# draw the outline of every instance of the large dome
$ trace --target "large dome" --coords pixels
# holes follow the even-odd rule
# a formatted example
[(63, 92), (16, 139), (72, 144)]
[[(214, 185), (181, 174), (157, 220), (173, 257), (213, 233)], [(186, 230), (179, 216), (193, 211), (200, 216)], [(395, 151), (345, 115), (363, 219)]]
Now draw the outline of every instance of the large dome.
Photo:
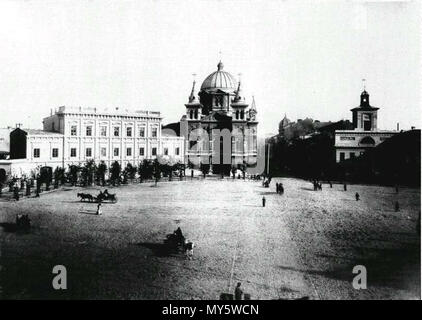
[(209, 75), (203, 82), (201, 86), (201, 90), (212, 90), (221, 89), (225, 90), (229, 89), (235, 91), (237, 86), (236, 85), (236, 79), (229, 73), (225, 71), (223, 71), (223, 67), (224, 67), (223, 63), (220, 61), (218, 65), (218, 70)]

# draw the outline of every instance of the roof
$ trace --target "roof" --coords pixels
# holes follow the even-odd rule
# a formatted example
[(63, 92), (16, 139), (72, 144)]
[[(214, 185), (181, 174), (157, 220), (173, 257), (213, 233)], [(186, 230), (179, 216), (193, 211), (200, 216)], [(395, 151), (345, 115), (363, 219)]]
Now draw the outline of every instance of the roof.
[(62, 136), (64, 135), (60, 133), (47, 131), (39, 129), (20, 129), (25, 132), (29, 135), (39, 135), (48, 136), (46, 135), (53, 136)]
[(224, 66), (221, 61), (218, 65), (218, 70), (210, 74), (203, 82), (201, 86), (201, 90), (226, 89), (230, 89), (231, 92), (236, 91), (236, 79), (228, 72), (222, 70)]

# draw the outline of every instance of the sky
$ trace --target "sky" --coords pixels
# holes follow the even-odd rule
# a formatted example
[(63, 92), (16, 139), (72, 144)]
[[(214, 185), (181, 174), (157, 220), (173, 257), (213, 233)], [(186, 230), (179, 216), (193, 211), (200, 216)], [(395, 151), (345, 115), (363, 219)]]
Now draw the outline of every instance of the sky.
[(228, 1), (101, 1), (1, 0), (0, 5), (0, 128), (22, 123), (24, 127), (41, 128), (43, 118), (50, 114), (50, 110), (63, 105), (104, 108), (123, 108), (162, 111), (163, 123), (179, 121), (185, 110), (193, 79), (192, 73), (196, 73), (197, 91), (205, 77), (216, 70), (219, 59), (223, 61), (225, 70), (237, 78), (241, 75), (244, 95), (249, 103), (255, 97), (259, 122), (258, 131), (260, 135), (278, 132), (278, 122), (286, 115), (291, 120), (309, 117), (321, 121), (351, 119), (351, 108), (358, 106), (363, 78), (370, 96), (370, 104), (379, 108), (378, 125), (379, 129), (395, 129), (398, 122), (401, 129), (420, 128), (421, 72), (420, 1), (250, 1), (246, 0)]

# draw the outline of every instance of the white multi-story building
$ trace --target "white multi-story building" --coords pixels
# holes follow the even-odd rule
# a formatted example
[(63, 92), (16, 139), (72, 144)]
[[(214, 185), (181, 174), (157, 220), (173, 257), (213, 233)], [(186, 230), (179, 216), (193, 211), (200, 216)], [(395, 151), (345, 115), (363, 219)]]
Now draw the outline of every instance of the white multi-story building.
[(354, 130), (335, 130), (335, 137), (336, 162), (340, 162), (344, 160), (360, 156), (367, 150), (373, 148), (399, 132), (396, 131), (379, 130), (377, 126), (377, 113), (379, 108), (374, 107), (369, 104), (369, 93), (365, 90), (361, 93), (360, 100), (360, 106), (351, 109), (352, 113)]
[[(37, 167), (62, 167), (66, 168), (70, 164), (80, 164), (92, 159), (97, 162), (104, 161), (108, 167), (117, 160), (124, 168), (128, 162), (137, 166), (143, 159), (153, 159), (160, 155), (183, 162), (184, 158), (184, 138), (172, 135), (166, 132), (162, 134), (161, 125), (162, 120), (160, 112), (150, 111), (131, 111), (115, 109), (111, 111), (92, 108), (71, 107), (63, 106), (53, 112), (43, 120), (43, 130), (23, 129), (18, 128), (10, 133), (10, 162), (7, 174), (16, 175), (24, 174)], [(0, 169), (7, 166), (6, 161), (0, 164)]]

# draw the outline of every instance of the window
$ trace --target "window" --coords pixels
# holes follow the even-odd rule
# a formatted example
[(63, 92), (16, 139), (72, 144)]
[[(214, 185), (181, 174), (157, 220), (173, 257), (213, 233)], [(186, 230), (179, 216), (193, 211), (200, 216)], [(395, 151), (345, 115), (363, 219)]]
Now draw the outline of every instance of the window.
[(101, 126), (100, 129), (100, 135), (104, 137), (107, 136), (107, 126)]
[(175, 149), (175, 155), (179, 155), (180, 153), (180, 149), (181, 148), (177, 147)]
[(120, 135), (120, 128), (118, 127), (114, 127), (114, 136), (117, 137)]
[(152, 149), (152, 156), (156, 156), (157, 154), (157, 149), (158, 148), (154, 147)]
[(86, 136), (92, 136), (92, 126), (87, 126), (86, 129)]
[(118, 157), (119, 155), (119, 148), (114, 148), (113, 153), (115, 157)]
[(344, 152), (340, 152), (340, 161), (346, 160), (345, 159), (345, 153)]
[(38, 148), (34, 148), (34, 158), (39, 158), (40, 156), (40, 149)]
[(92, 148), (86, 148), (86, 157), (92, 157)]
[(164, 155), (168, 155), (168, 148), (164, 148)]
[(77, 134), (77, 125), (72, 125), (71, 128), (71, 136), (76, 136)]
[(128, 156), (132, 156), (132, 148), (129, 147), (125, 150), (127, 151), (126, 154)]
[(132, 127), (127, 127), (126, 130), (126, 136), (128, 137), (132, 137)]
[(151, 136), (153, 137), (157, 137), (158, 129), (159, 128), (153, 127), (152, 129)]
[(57, 158), (58, 156), (58, 148), (53, 148), (52, 151), (52, 156), (53, 158)]
[(145, 127), (140, 127), (139, 130), (139, 136), (141, 137), (145, 137)]
[(72, 157), (76, 157), (76, 148), (71, 148), (70, 151), (70, 156)]
[(107, 151), (106, 147), (101, 147), (100, 151), (101, 157), (106, 157), (107, 155)]
[(354, 159), (355, 157), (355, 153), (354, 152), (350, 152), (350, 159)]
[(139, 151), (139, 155), (142, 156), (146, 155), (145, 154), (145, 150), (144, 147), (140, 147)]

